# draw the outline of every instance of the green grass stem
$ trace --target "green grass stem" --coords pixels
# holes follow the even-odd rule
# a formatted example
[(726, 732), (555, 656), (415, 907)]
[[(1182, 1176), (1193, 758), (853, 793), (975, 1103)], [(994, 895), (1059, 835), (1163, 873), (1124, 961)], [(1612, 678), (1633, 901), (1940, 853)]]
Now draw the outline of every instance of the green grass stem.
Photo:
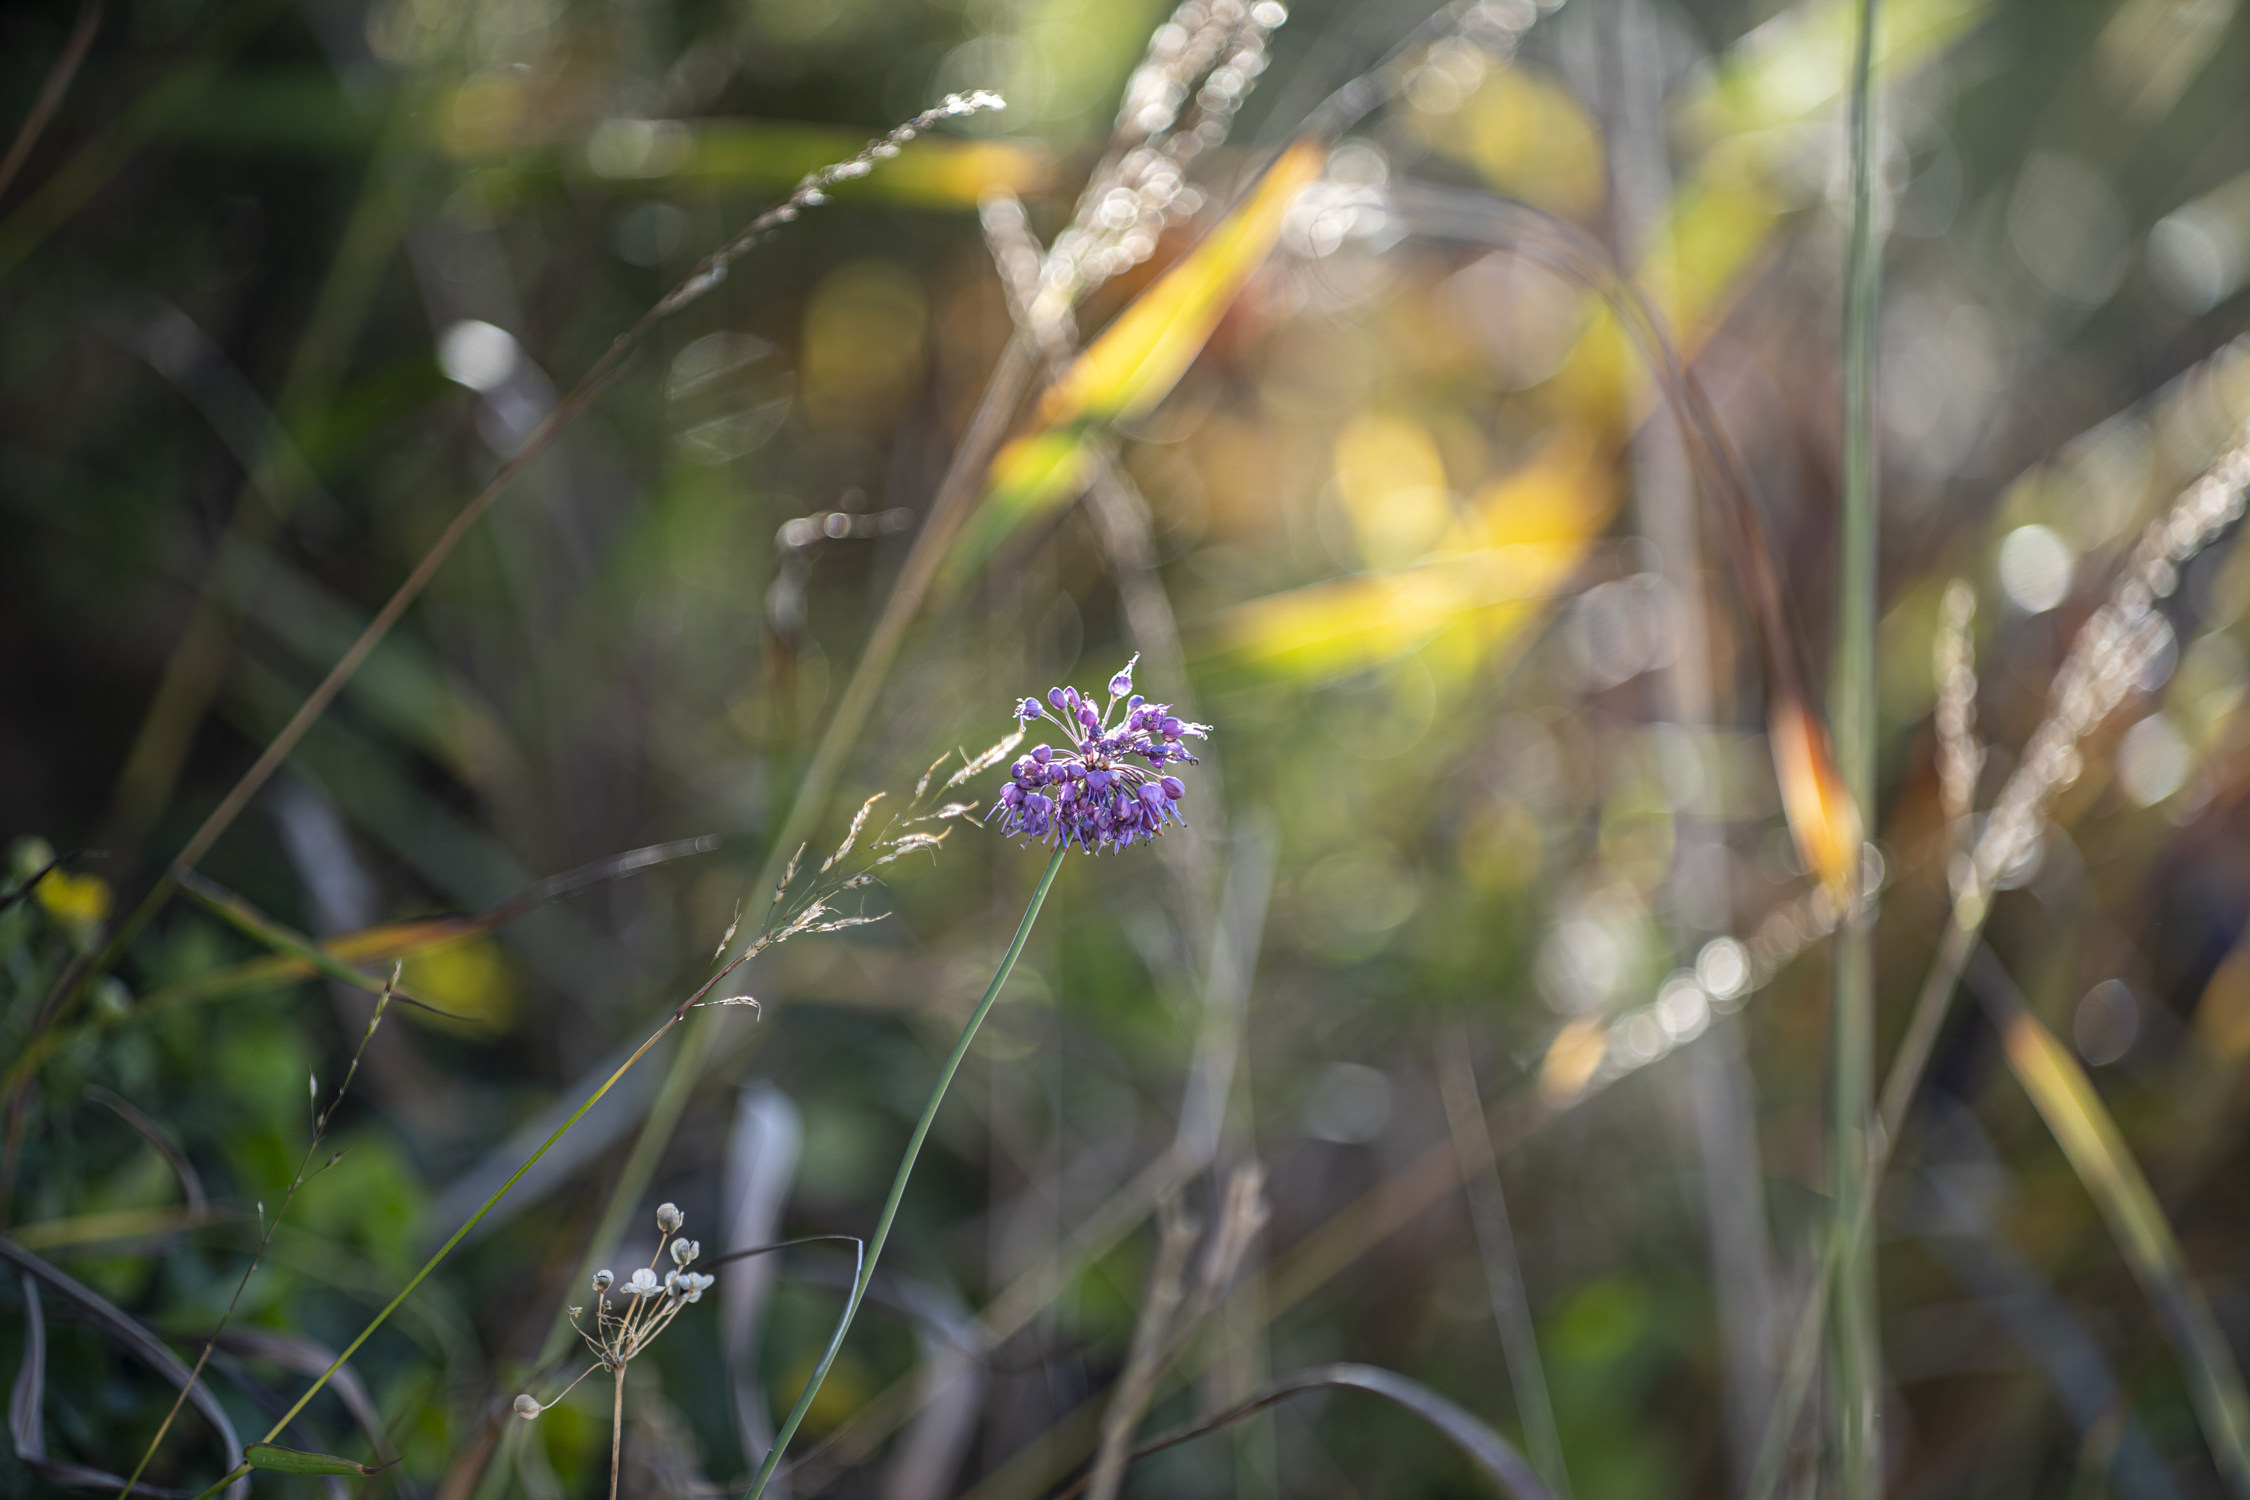
[(751, 1485), (745, 1500), (760, 1500), (841, 1349), (845, 1337), (870, 1284), (923, 1145), (953, 1079), (1022, 952), (1036, 918), (1065, 858), (1068, 846), (1058, 845), (1034, 890), (1011, 943), (940, 1072), (903, 1153), (895, 1177), (838, 1322), (813, 1373), (782, 1424)]
[[(1844, 292), (1843, 355), (1843, 475), (1832, 714), (1840, 772), (1865, 828), (1874, 826), (1876, 722), (1875, 641), (1879, 530), (1874, 438), (1875, 346), (1880, 264), (1873, 187), (1872, 66), (1878, 0), (1860, 0), (1849, 114), (1852, 213)], [(1832, 978), (1830, 1151), (1837, 1252), (1830, 1315), (1836, 1399), (1831, 1409), (1830, 1447), (1844, 1500), (1875, 1500), (1880, 1495), (1879, 1406), (1880, 1383), (1874, 1257), (1865, 1200), (1873, 1190), (1867, 1135), (1873, 1112), (1874, 992), (1873, 903), (1857, 900), (1838, 928)]]

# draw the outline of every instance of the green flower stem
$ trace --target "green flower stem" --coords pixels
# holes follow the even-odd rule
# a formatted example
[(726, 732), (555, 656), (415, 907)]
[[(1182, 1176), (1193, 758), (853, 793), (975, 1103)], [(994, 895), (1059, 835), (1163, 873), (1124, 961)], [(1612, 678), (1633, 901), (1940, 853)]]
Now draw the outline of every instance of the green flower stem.
[[(1865, 828), (1875, 828), (1876, 675), (1875, 636), (1878, 557), (1878, 497), (1874, 448), (1875, 344), (1880, 258), (1874, 199), (1872, 67), (1878, 0), (1860, 0), (1849, 118), (1852, 213), (1844, 290), (1843, 361), (1843, 463), (1835, 670), (1831, 701), (1840, 770)], [(1873, 1115), (1874, 993), (1873, 904), (1857, 899), (1858, 871), (1854, 870), (1852, 907), (1837, 929), (1833, 976), (1830, 1154), (1833, 1185), (1832, 1211), (1839, 1248), (1831, 1313), (1836, 1400), (1831, 1409), (1830, 1443), (1843, 1500), (1875, 1500), (1881, 1493), (1878, 1404), (1880, 1392), (1874, 1257), (1867, 1202), (1873, 1193), (1867, 1136)]]
[(817, 1366), (782, 1425), (749, 1490), (746, 1500), (760, 1500), (832, 1365), (869, 1286), (922, 1147), (952, 1081), (1023, 950), (1035, 920), (1062, 865), (1068, 847), (1058, 845), (1032, 895), (1009, 948), (941, 1070), (904, 1151), (892, 1185), (839, 1320)]

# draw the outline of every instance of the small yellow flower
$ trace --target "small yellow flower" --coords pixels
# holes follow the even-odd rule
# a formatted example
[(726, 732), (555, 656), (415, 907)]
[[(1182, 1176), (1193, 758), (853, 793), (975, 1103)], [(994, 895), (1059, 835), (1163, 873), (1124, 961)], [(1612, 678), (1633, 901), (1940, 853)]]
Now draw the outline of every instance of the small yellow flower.
[(74, 875), (60, 868), (49, 872), (40, 882), (35, 893), (41, 905), (61, 924), (76, 931), (90, 930), (105, 920), (111, 909), (112, 893), (107, 883), (95, 875)]

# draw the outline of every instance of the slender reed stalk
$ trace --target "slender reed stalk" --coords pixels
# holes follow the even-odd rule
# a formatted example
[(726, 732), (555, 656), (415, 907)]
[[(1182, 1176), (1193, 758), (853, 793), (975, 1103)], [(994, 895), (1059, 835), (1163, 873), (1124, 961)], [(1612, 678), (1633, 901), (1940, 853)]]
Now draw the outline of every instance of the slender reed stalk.
[[(1843, 362), (1843, 476), (1837, 597), (1837, 647), (1831, 700), (1839, 773), (1864, 822), (1872, 822), (1875, 801), (1875, 638), (1879, 527), (1874, 436), (1875, 326), (1879, 292), (1880, 256), (1873, 192), (1872, 62), (1878, 0), (1860, 0), (1849, 113), (1852, 214), (1844, 291)], [(1866, 1137), (1873, 1100), (1874, 1006), (1873, 902), (1856, 898), (1860, 872), (1851, 870), (1852, 898), (1838, 927), (1832, 976), (1830, 1161), (1833, 1178), (1832, 1212), (1840, 1246), (1831, 1315), (1834, 1400), (1829, 1438), (1844, 1500), (1875, 1500), (1882, 1490), (1878, 1403), (1880, 1387), (1874, 1256), (1864, 1203), (1873, 1191)]]
[(1036, 918), (1068, 852), (1068, 844), (1058, 843), (1031, 897), (1008, 949), (942, 1068), (903, 1153), (895, 1177), (838, 1322), (810, 1378), (782, 1424), (751, 1485), (745, 1500), (760, 1500), (834, 1362), (871, 1281), (921, 1149), (953, 1079), (1022, 952)]
[[(2150, 521), (2103, 605), (2082, 625), (2049, 690), (2049, 712), (2034, 731), (1965, 861), (1954, 876), (1952, 909), (1882, 1090), (1879, 1114), (1865, 1157), (1868, 1183), (1878, 1182), (1901, 1131), (1966, 965), (1976, 948), (2002, 875), (2035, 847), (2048, 805), (2080, 771), (2079, 745), (2123, 702), (2160, 637), (2152, 628), (2154, 601), (2174, 589), (2181, 569), (2241, 518), (2250, 502), (2250, 426), (2165, 512)], [(1859, 1218), (1847, 1226), (1833, 1219), (1814, 1286), (1796, 1335), (1748, 1494), (1751, 1500), (1768, 1500), (1775, 1487), (1810, 1379), (1822, 1309), (1846, 1239), (1866, 1233), (1869, 1201), (1862, 1199)]]

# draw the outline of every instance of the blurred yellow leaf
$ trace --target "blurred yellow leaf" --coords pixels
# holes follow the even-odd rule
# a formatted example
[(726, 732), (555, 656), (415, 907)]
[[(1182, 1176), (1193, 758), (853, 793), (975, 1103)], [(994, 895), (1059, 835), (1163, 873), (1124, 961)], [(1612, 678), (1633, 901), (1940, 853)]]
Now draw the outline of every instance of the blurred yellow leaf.
[(884, 427), (892, 421), (922, 373), (928, 300), (918, 279), (902, 267), (884, 260), (853, 261), (827, 274), (808, 303), (802, 325), (801, 364), (804, 408), (811, 418), (822, 425)]
[(1796, 699), (1778, 695), (1768, 709), (1769, 739), (1785, 815), (1802, 861), (1840, 901), (1848, 899), (1857, 878), (1855, 864), (1863, 839), (1862, 822), (1855, 803), (1845, 787), (1824, 726)]
[(2194, 1029), (2230, 1063), (2239, 1063), (2250, 1050), (2250, 944), (2238, 943), (2226, 956), (2210, 978), (2194, 1012)]
[[(1758, 135), (1803, 121), (1842, 98), (1850, 74), (1859, 8), (1857, 0), (1817, 0), (1787, 8), (1751, 32), (1727, 55), (1708, 91), (1685, 107), (1688, 120), (1705, 139), (1740, 137), (1769, 150), (1789, 149), (1789, 142)], [(1919, 62), (1956, 40), (1985, 13), (1989, 0), (1892, 0), (1881, 8), (1874, 60), (1878, 74)]]
[[(1771, 192), (1753, 182), (1688, 182), (1675, 192), (1653, 230), (1634, 278), (1662, 318), (1682, 360), (1693, 360), (1768, 252), (1783, 206)], [(1657, 399), (1645, 356), (1631, 343), (1608, 303), (1595, 303), (1582, 336), (1551, 380), (1549, 399), (1584, 419), (1616, 430), (1618, 442), (1652, 410)]]
[(1327, 158), (1326, 146), (1302, 141), (1285, 150), (1242, 204), (1144, 292), (1086, 348), (1036, 405), (1034, 431), (1009, 443), (994, 459), (986, 495), (960, 536), (946, 568), (952, 584), (970, 575), (1019, 529), (1071, 500), (1084, 476), (1087, 435), (1100, 426), (1147, 412), (1171, 390), (1202, 349), (1247, 279), (1265, 259), (1298, 192), (1317, 177)]
[(1413, 566), (1335, 580), (1252, 601), (1225, 613), (1216, 626), (1216, 650), (1241, 663), (1310, 680), (1325, 679), (1394, 660), (1455, 625), (1467, 627), (1479, 648), (1469, 660), (1513, 639), (1552, 592), (1576, 571), (1590, 542), (1607, 526), (1615, 501), (1613, 476), (1580, 432), (1552, 439), (1530, 464), (1478, 492), (1442, 550)]
[[(987, 193), (1004, 191), (1020, 197), (1045, 195), (1057, 188), (1056, 154), (1045, 146), (1024, 141), (960, 140), (929, 136), (867, 178), (837, 188), (838, 198), (861, 196), (947, 207), (971, 208)], [(685, 149), (668, 175), (717, 183), (785, 189), (821, 166), (851, 156), (865, 144), (865, 133), (783, 122), (718, 119), (686, 125)]]
[(1516, 64), (1489, 70), (1469, 98), (1450, 109), (1417, 109), (1411, 117), (1414, 127), (1439, 151), (1475, 166), (1495, 188), (1564, 217), (1583, 218), (1599, 205), (1607, 183), (1603, 142), (1597, 125), (1568, 89)]
[(74, 874), (60, 868), (49, 871), (39, 883), (35, 893), (40, 904), (55, 920), (72, 929), (92, 928), (105, 920), (111, 910), (112, 896), (110, 886), (98, 876)]
[(1442, 540), (1454, 519), (1442, 459), (1429, 430), (1409, 416), (1363, 413), (1345, 426), (1336, 438), (1334, 460), (1339, 495), (1352, 517), (1362, 556), (1379, 569), (1401, 566), (1427, 554)]
[(402, 1012), (418, 1021), (447, 1029), (489, 1034), (507, 1030), (517, 1010), (520, 985), (514, 966), (498, 943), (484, 936), (429, 949), (406, 959), (403, 980), (413, 992), (448, 1015), (409, 1007)]
[(1567, 1022), (1551, 1043), (1539, 1069), (1538, 1088), (1542, 1099), (1553, 1107), (1573, 1102), (1593, 1079), (1607, 1052), (1607, 1025), (1599, 1016), (1581, 1016)]
[(2188, 1270), (2175, 1235), (2115, 1123), (2075, 1059), (2020, 1001), (2010, 996), (1993, 1004), (2008, 1063), (2099, 1209), (2134, 1274), (2158, 1310), (2166, 1334), (2182, 1364), (2197, 1417), (2219, 1467), (2237, 1493), (2250, 1490), (2250, 1402), (2233, 1355)]

